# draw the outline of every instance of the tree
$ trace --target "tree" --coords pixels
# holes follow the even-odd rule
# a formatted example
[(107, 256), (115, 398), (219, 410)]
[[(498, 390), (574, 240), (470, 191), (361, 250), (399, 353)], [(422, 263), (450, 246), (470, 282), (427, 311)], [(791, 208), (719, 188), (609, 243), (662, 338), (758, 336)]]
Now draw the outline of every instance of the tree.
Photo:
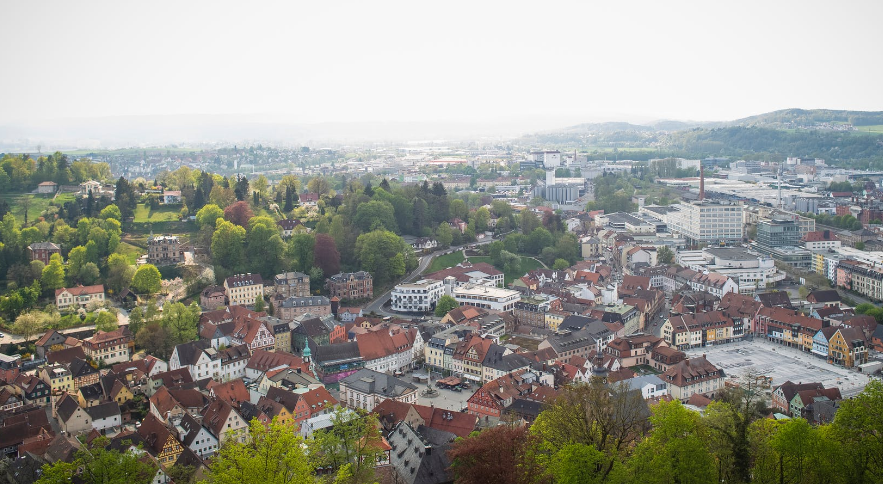
[(541, 222), (535, 213), (529, 210), (523, 210), (520, 214), (521, 230), (524, 235), (528, 235), (532, 233), (537, 228), (541, 226)]
[(135, 271), (132, 281), (132, 288), (137, 294), (150, 295), (156, 294), (161, 289), (161, 275), (158, 269), (153, 264), (144, 264)]
[(122, 215), (120, 210), (118, 206), (114, 204), (111, 204), (102, 209), (99, 215), (100, 219), (114, 219), (121, 222), (122, 220)]
[(58, 254), (53, 254), (49, 264), (43, 268), (40, 280), (42, 288), (47, 291), (52, 291), (64, 287), (64, 277), (65, 279), (64, 267), (61, 261), (61, 256)]
[(313, 482), (313, 473), (315, 469), (312, 458), (307, 454), (301, 438), (294, 428), (294, 423), (282, 424), (277, 417), (267, 427), (257, 419), (251, 420), (248, 437), (244, 443), (233, 440), (229, 440), (222, 445), (207, 472), (208, 482), (214, 484), (293, 484)]
[(267, 178), (262, 174), (257, 178), (252, 185), (252, 189), (256, 192), (262, 197), (266, 194), (269, 184)]
[(45, 329), (45, 319), (43, 314), (39, 312), (34, 311), (20, 314), (15, 320), (14, 324), (12, 326), (12, 331), (17, 334), (22, 336), (25, 341), (29, 341), (36, 334), (43, 332)]
[(299, 233), (292, 236), (288, 244), (287, 255), (291, 262), (294, 269), (301, 272), (308, 273), (313, 266), (313, 261), (315, 245), (315, 239), (313, 235), (309, 233)]
[(436, 240), (439, 246), (443, 248), (449, 248), (453, 240), (453, 233), (451, 228), (447, 222), (441, 222), (436, 230)]
[(526, 239), (525, 250), (533, 254), (539, 254), (544, 248), (552, 245), (554, 241), (554, 238), (548, 230), (542, 227), (535, 228)]
[(118, 328), (118, 319), (116, 315), (110, 311), (100, 311), (95, 321), (96, 330), (107, 332), (113, 331)]
[(553, 265), (553, 269), (556, 270), (562, 270), (567, 269), (571, 265), (567, 260), (558, 258), (554, 261)]
[(108, 272), (106, 282), (109, 290), (114, 294), (118, 294), (125, 289), (129, 288), (135, 273), (135, 268), (129, 264), (128, 259), (123, 254), (111, 254), (107, 260)]
[(198, 335), (197, 330), (197, 325), (201, 311), (198, 305), (194, 301), (190, 306), (186, 306), (182, 303), (179, 302), (175, 303), (166, 303), (163, 307), (162, 326), (168, 336), (172, 346), (196, 340)]
[(489, 210), (485, 207), (481, 207), (476, 210), (473, 217), (476, 231), (481, 232), (488, 230), (488, 226), (490, 219), (490, 214)]
[(446, 295), (442, 295), (437, 303), (434, 314), (438, 317), (444, 317), (449, 312), (459, 306), (459, 304), (452, 296)]
[[(274, 222), (266, 217), (254, 217), (249, 224), (249, 230), (246, 236), (247, 253), (250, 260), (250, 271), (259, 273), (265, 277), (270, 277), (277, 272), (282, 262), (285, 249), (285, 245)], [(266, 220), (266, 223), (250, 223), (256, 221)]]
[(99, 281), (100, 277), (100, 272), (98, 266), (94, 263), (88, 261), (81, 269), (78, 275), (79, 279), (85, 285), (91, 285), (95, 284)]
[(670, 264), (674, 257), (674, 253), (668, 246), (663, 246), (658, 249), (657, 256), (658, 262), (661, 264)]
[(277, 193), (285, 193), (289, 189), (295, 194), (299, 192), (301, 188), (301, 182), (296, 176), (292, 175), (284, 175), (278, 184), (275, 189)]
[(207, 227), (215, 227), (218, 219), (224, 219), (224, 212), (218, 205), (212, 204), (207, 204), (200, 209), (195, 215), (197, 224), (200, 228)]
[(380, 426), (376, 416), (359, 411), (350, 411), (336, 406), (330, 420), (332, 424), (330, 429), (315, 431), (311, 448), (313, 459), (317, 464), (345, 470), (341, 478), (345, 475), (351, 475), (350, 479), (342, 482), (374, 482), (374, 467), (378, 454), (382, 452), (381, 443)]
[(135, 336), (135, 342), (137, 346), (144, 349), (149, 354), (155, 355), (163, 359), (168, 359), (172, 352), (173, 345), (168, 333), (163, 327), (160, 321), (150, 320), (145, 323)]
[(872, 379), (860, 394), (848, 400), (843, 400), (832, 424), (832, 437), (844, 448), (842, 466), (844, 472), (845, 482), (883, 482), (883, 410), (883, 383), (876, 379)]
[(333, 275), (340, 272), (340, 263), (341, 255), (337, 249), (335, 241), (331, 236), (319, 233), (315, 238), (313, 259), (316, 266), (322, 269), (324, 274)]
[(226, 220), (220, 220), (212, 236), (211, 243), (211, 249), (213, 260), (218, 264), (223, 264), (224, 267), (234, 270), (241, 268), (245, 259), (244, 246), (246, 233), (245, 229)]
[(393, 232), (398, 232), (398, 227), (395, 217), (395, 210), (390, 202), (374, 200), (369, 202), (360, 204), (357, 208), (353, 223), (363, 232), (368, 232), (380, 228)]
[(265, 303), (263, 298), (264, 297), (260, 295), (255, 298), (254, 309), (255, 312), (263, 312), (265, 308)]
[(210, 203), (222, 208), (226, 208), (236, 202), (236, 197), (234, 191), (228, 187), (224, 187), (220, 185), (214, 185), (210, 193), (209, 198)]
[(246, 227), (249, 221), (254, 215), (248, 203), (244, 201), (239, 201), (224, 209), (224, 218), (233, 223), (242, 227)]
[[(391, 232), (382, 230), (376, 230), (371, 232), (360, 235), (356, 242), (356, 250), (362, 270), (372, 273), (375, 286), (381, 286), (390, 282), (416, 267), (417, 262), (412, 249), (402, 238)], [(397, 257), (400, 253), (401, 257)]]
[(517, 484), (534, 482), (534, 478), (543, 471), (534, 467), (529, 457), (529, 445), (530, 435), (526, 427), (512, 426), (497, 426), (478, 432), (473, 432), (468, 438), (455, 440), (448, 453), (451, 463), (451, 469), (458, 484), (482, 484), (501, 482)]
[(316, 193), (320, 199), (331, 192), (331, 187), (327, 179), (323, 177), (314, 177), (308, 182), (307, 187), (308, 191), (312, 193)]
[(89, 448), (84, 447), (77, 451), (73, 462), (67, 462), (60, 460), (52, 464), (46, 464), (43, 468), (43, 472), (38, 484), (70, 484), (73, 475), (79, 477), (73, 481), (92, 483), (115, 484), (150, 484), (157, 471), (155, 466), (141, 459), (141, 454), (137, 452), (110, 450), (104, 449), (108, 442), (106, 438), (100, 437), (91, 443)]
[(861, 241), (857, 241), (855, 244), (855, 248), (858, 250), (865, 250), (865, 243)]

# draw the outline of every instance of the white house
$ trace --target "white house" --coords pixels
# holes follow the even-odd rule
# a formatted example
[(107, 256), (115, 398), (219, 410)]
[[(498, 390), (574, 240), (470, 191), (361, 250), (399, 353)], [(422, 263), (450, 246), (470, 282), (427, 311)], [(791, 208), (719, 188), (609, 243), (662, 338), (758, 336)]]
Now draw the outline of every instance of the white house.
[(104, 403), (86, 408), (86, 411), (92, 419), (92, 428), (99, 431), (115, 428), (119, 428), (122, 424), (120, 406), (114, 401), (110, 401)]
[(406, 283), (395, 286), (391, 293), (391, 308), (394, 311), (407, 312), (427, 312), (433, 310), (437, 302), (444, 293), (444, 283), (441, 281), (425, 279), (412, 283)]
[(199, 423), (193, 416), (186, 414), (179, 420), (174, 423), (175, 430), (177, 430), (179, 441), (200, 457), (204, 459), (210, 457), (218, 450), (219, 444), (218, 438), (210, 432), (208, 428)]
[(221, 360), (218, 356), (218, 351), (210, 347), (204, 349), (199, 346), (198, 342), (191, 342), (178, 345), (174, 349), (169, 361), (169, 367), (172, 371), (186, 367), (194, 381), (200, 380), (206, 378), (219, 378), (221, 374)]
[(669, 394), (668, 385), (656, 375), (644, 375), (625, 380), (622, 382), (628, 385), (630, 390), (635, 390), (640, 391), (644, 399), (658, 398)]

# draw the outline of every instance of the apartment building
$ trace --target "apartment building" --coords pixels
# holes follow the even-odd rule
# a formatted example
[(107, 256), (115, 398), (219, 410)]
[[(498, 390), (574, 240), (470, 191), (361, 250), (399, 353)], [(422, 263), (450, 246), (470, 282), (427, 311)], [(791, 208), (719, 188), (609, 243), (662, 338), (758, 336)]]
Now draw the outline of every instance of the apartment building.
[(392, 290), (391, 297), (391, 308), (394, 311), (409, 312), (428, 312), (434, 310), (436, 304), (442, 295), (444, 295), (444, 284), (442, 281), (425, 279), (412, 283), (399, 284)]
[(331, 297), (337, 297), (342, 300), (347, 300), (368, 299), (373, 298), (373, 278), (370, 273), (363, 271), (352, 273), (341, 273), (331, 276), (325, 284), (328, 289)]
[(183, 251), (178, 237), (169, 235), (161, 235), (159, 236), (150, 236), (148, 239), (148, 263), (159, 266), (164, 265), (171, 265), (183, 262)]
[(255, 304), (256, 298), (263, 297), (264, 287), (262, 277), (258, 274), (247, 273), (233, 276), (226, 278), (224, 282), (224, 287), (229, 305), (235, 305), (250, 306)]

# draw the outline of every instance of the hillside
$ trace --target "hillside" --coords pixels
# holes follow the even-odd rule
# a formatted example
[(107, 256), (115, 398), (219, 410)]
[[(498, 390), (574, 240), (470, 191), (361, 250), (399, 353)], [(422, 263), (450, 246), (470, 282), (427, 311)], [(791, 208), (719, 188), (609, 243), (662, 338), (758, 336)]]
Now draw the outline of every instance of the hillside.
[(754, 126), (777, 126), (784, 125), (809, 126), (823, 124), (851, 124), (855, 126), (867, 126), (883, 124), (883, 112), (877, 111), (859, 111), (816, 109), (811, 110), (799, 109), (785, 109), (748, 117), (725, 123), (729, 125)]

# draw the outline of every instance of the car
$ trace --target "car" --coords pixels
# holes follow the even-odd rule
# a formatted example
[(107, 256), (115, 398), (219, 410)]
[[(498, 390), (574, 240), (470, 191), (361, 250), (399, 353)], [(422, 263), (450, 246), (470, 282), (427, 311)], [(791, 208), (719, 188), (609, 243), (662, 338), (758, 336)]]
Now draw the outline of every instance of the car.
[(0, 334), (0, 338), (6, 337), (5, 336), (5, 334), (1, 333)]

